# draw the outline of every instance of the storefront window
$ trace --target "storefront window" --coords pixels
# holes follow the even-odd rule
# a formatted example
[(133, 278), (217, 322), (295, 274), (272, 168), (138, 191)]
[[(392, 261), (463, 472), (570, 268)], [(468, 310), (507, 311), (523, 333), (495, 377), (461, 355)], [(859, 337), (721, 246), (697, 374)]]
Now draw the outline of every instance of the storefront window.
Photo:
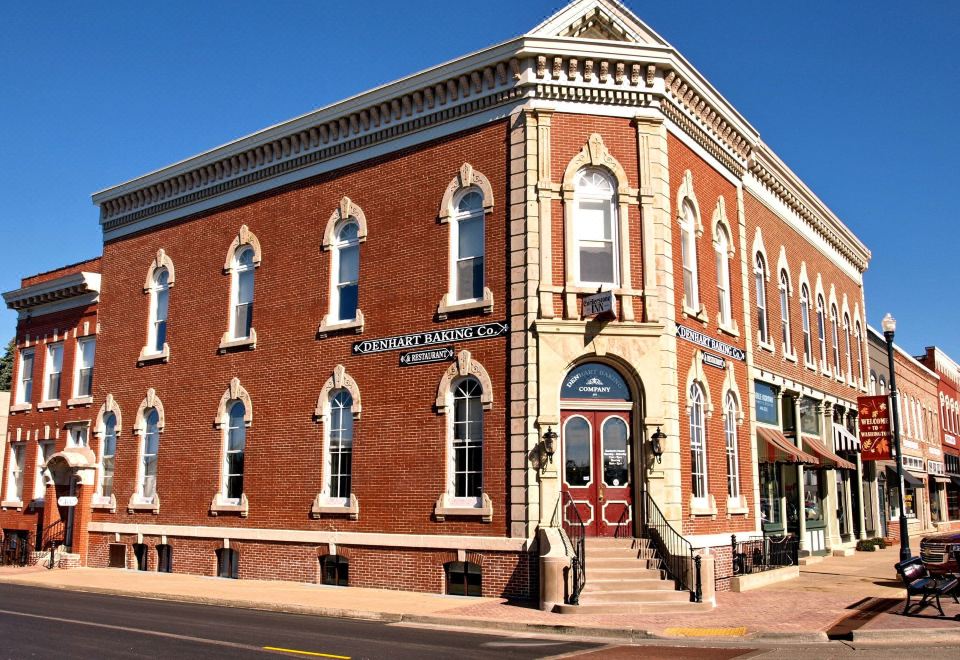
[(757, 381), (755, 384), (755, 403), (756, 417), (757, 421), (774, 425), (779, 425), (777, 405), (777, 388), (769, 384)]
[(820, 490), (821, 486), (820, 471), (816, 470), (808, 469), (804, 471), (804, 480), (805, 516), (807, 521), (819, 521), (823, 520), (822, 499)]
[[(916, 518), (916, 490), (913, 486), (905, 485), (904, 498), (905, 514), (907, 518)], [(895, 483), (892, 483), (889, 491), (890, 513), (891, 521), (900, 517), (899, 504), (899, 494)]]
[(781, 487), (779, 478), (779, 466), (772, 463), (763, 463), (759, 464), (761, 522), (765, 525), (782, 524), (780, 507)]
[(953, 521), (960, 519), (960, 488), (949, 483), (946, 488), (947, 510), (949, 519)]
[(933, 477), (929, 477), (930, 499), (930, 504), (931, 520), (934, 522), (942, 522), (940, 502), (940, 486), (934, 481)]
[(796, 400), (795, 398), (784, 395), (782, 398), (782, 417), (783, 421), (782, 426), (784, 433), (789, 434), (796, 434), (795, 404)]
[(818, 412), (818, 400), (807, 397), (802, 397), (800, 401), (800, 420), (801, 432), (812, 434), (820, 434), (820, 418)]

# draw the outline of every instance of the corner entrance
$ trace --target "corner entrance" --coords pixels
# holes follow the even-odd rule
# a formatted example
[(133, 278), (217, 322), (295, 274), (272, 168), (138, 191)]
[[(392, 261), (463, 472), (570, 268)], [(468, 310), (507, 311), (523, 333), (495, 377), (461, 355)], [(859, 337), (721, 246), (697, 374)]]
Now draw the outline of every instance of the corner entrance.
[(561, 391), (561, 457), (563, 490), (568, 492), (584, 524), (586, 536), (632, 537), (634, 520), (632, 451), (633, 405), (629, 389), (621, 376), (612, 367), (598, 363), (588, 363), (575, 368), (566, 378)]

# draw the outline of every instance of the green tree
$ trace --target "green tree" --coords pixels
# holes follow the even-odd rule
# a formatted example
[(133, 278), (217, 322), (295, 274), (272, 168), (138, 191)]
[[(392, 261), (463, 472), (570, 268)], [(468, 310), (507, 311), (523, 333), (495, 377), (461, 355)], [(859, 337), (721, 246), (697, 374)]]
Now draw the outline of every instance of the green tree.
[(0, 391), (9, 391), (11, 388), (13, 372), (15, 349), (15, 342), (12, 338), (7, 345), (5, 352), (0, 358)]

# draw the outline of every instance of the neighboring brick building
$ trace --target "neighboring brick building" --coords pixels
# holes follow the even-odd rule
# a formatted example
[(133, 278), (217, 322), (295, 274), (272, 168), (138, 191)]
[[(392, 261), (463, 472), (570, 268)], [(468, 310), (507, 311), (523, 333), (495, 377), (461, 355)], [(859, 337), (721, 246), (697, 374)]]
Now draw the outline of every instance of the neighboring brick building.
[(932, 460), (934, 470), (930, 470), (931, 509), (936, 507), (940, 515), (934, 519), (939, 529), (960, 529), (960, 440), (960, 366), (949, 356), (936, 346), (926, 348), (924, 355), (916, 357), (918, 361), (939, 376), (938, 387), (939, 408), (935, 414), (939, 420), (942, 460)]
[[(827, 363), (806, 370), (759, 330), (750, 295), (758, 252), (769, 268), (786, 259), (792, 305), (802, 281), (836, 307), (847, 352), (862, 364), (863, 273), (870, 253), (760, 139), (756, 131), (666, 42), (624, 7), (609, 0), (577, 0), (524, 36), (292, 120), (96, 194), (104, 237), (97, 360), (92, 403), (83, 404), (95, 456), (76, 459), (77, 519), (87, 533), (70, 548), (87, 565), (506, 596), (552, 604), (563, 601), (561, 528), (591, 536), (626, 536), (679, 534), (702, 554), (708, 593), (731, 566), (730, 535), (761, 535), (753, 393), (758, 379), (818, 401), (815, 458), (803, 443), (788, 455), (825, 468), (842, 440), (856, 394), (866, 388), (850, 356), (837, 374)], [(827, 528), (809, 550), (853, 542), (861, 517), (828, 513), (860, 494), (824, 471)], [(63, 329), (22, 316), (19, 365), (29, 339)], [(676, 554), (673, 576), (693, 590), (692, 556)], [(3, 519), (18, 530), (31, 523), (14, 501)], [(643, 607), (649, 595), (640, 588), (622, 596), (620, 606)], [(40, 417), (22, 409), (11, 422), (18, 429)], [(791, 344), (802, 346), (796, 307)], [(55, 433), (74, 417), (43, 422)]]

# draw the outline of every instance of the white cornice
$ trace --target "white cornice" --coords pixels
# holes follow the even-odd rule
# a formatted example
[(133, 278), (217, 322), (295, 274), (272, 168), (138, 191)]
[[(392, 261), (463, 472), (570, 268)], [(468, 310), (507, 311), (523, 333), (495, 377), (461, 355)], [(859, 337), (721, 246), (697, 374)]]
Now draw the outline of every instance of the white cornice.
[(13, 310), (31, 310), (54, 303), (63, 303), (68, 300), (99, 293), (101, 282), (101, 274), (92, 272), (77, 272), (15, 290), (2, 294), (7, 307)]

